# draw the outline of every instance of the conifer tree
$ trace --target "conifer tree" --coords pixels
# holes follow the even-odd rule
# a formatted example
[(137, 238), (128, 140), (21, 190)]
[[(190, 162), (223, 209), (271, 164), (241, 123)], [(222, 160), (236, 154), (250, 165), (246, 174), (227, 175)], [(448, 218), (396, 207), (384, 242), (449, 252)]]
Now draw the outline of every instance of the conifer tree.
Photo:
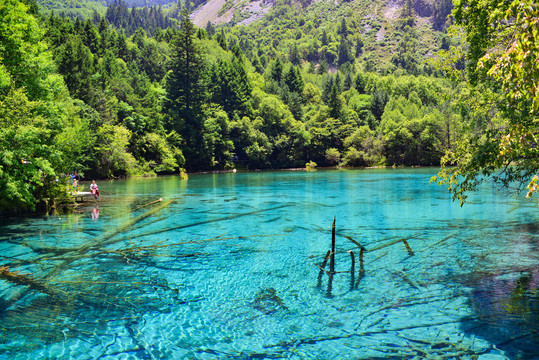
[(186, 148), (184, 152), (186, 156), (188, 169), (193, 170), (201, 169), (204, 164), (204, 154), (202, 153), (203, 105), (206, 94), (206, 88), (204, 81), (206, 67), (200, 50), (196, 42), (196, 29), (189, 17), (189, 13), (185, 8), (182, 14), (180, 30), (172, 42), (172, 53), (171, 70), (166, 83), (167, 98), (165, 104), (168, 117), (168, 126), (171, 130), (175, 130), (183, 136)]
[(212, 23), (208, 20), (207, 25), (206, 23), (206, 28), (205, 28), (207, 33), (210, 37), (214, 35), (215, 33), (215, 28)]
[(374, 84), (372, 95), (371, 110), (372, 113), (378, 121), (380, 121), (384, 112), (385, 106), (389, 99), (387, 92), (383, 90), (378, 90), (377, 86), (378, 85)]
[(290, 66), (290, 67), (287, 73), (285, 74), (284, 79), (285, 83), (288, 87), (289, 91), (294, 93), (301, 94), (303, 90), (304, 86), (304, 82), (301, 76), (301, 74), (298, 67), (294, 66)]
[(122, 32), (118, 37), (117, 50), (117, 56), (125, 61), (127, 61), (128, 56), (127, 39), (125, 33)]
[(282, 80), (283, 76), (283, 64), (280, 58), (278, 56), (275, 61), (272, 64), (270, 70), (270, 78), (274, 80), (278, 83)]
[(86, 101), (90, 85), (90, 77), (95, 73), (94, 64), (94, 58), (88, 47), (83, 44), (80, 38), (69, 38), (66, 43), (58, 50), (58, 54), (56, 60), (59, 72), (64, 76), (65, 82), (72, 96), (79, 99)]
[(321, 44), (324, 46), (329, 44), (329, 41), (326, 29), (323, 29), (321, 39)]
[(348, 30), (345, 17), (342, 17), (342, 20), (340, 25), (337, 31), (338, 34), (346, 37), (348, 33)]
[(216, 40), (221, 47), (222, 48), (226, 51), (228, 51), (228, 48), (226, 38), (224, 32), (224, 30), (223, 30), (218, 34), (216, 36)]
[(328, 104), (330, 97), (331, 92), (333, 88), (334, 82), (333, 75), (329, 75), (325, 78), (324, 82), (322, 95), (322, 99), (324, 103)]
[(354, 61), (353, 60), (349, 43), (343, 35), (338, 49), (338, 66), (340, 66), (346, 63)]
[(97, 29), (93, 22), (89, 19), (87, 19), (83, 27), (83, 43), (91, 50), (92, 54), (97, 54), (100, 42), (100, 37)]
[(353, 82), (352, 77), (350, 72), (346, 72), (343, 84), (343, 90), (346, 91), (350, 89), (353, 85)]
[(317, 74), (322, 75), (326, 73), (327, 73), (328, 69), (328, 64), (326, 60), (324, 59), (320, 61), (317, 71)]
[(290, 48), (289, 53), (289, 61), (294, 65), (299, 65), (300, 63), (300, 57), (298, 48), (296, 43), (294, 43), (293, 47)]
[(354, 80), (356, 90), (361, 94), (364, 94), (366, 90), (366, 78), (364, 74), (361, 71), (357, 73)]
[(339, 90), (336, 80), (332, 85), (328, 100), (328, 106), (330, 109), (329, 116), (335, 119), (339, 119), (341, 117), (342, 111), (342, 104), (341, 99), (339, 96)]

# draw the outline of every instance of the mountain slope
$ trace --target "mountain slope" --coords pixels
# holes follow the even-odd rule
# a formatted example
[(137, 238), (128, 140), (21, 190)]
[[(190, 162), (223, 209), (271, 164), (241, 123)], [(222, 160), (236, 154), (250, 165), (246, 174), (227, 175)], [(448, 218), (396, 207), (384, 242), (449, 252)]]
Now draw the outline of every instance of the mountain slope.
[(255, 1), (233, 0), (209, 0), (192, 13), (192, 20), (196, 26), (203, 27), (209, 22), (216, 25), (220, 24), (233, 22), (239, 25), (247, 25), (263, 17), (271, 8), (276, 3), (272, 0), (259, 0)]

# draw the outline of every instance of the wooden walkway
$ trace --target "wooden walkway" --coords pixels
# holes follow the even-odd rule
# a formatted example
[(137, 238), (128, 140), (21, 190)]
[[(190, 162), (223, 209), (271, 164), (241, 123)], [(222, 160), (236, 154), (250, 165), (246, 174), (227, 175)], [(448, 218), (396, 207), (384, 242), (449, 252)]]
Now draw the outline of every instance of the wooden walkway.
[[(90, 192), (75, 192), (77, 193), (72, 193), (73, 199), (74, 197), (75, 202), (82, 202), (95, 199), (93, 194)], [(88, 197), (91, 197), (91, 199), (88, 199)]]

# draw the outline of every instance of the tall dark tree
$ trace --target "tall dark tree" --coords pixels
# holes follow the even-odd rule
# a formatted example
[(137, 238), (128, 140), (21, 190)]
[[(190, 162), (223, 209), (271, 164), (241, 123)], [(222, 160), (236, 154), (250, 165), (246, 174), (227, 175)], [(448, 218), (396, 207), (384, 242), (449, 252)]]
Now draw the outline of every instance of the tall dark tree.
[(328, 104), (330, 97), (334, 84), (334, 79), (332, 75), (328, 75), (324, 80), (322, 95), (322, 99), (324, 103)]
[(340, 44), (338, 50), (338, 66), (340, 66), (346, 63), (354, 61), (353, 60), (352, 54), (349, 43), (346, 39), (347, 38), (343, 36), (342, 35)]
[(280, 58), (278, 56), (275, 61), (271, 64), (270, 73), (270, 78), (274, 80), (278, 83), (282, 80), (283, 76), (283, 64)]
[(212, 101), (222, 106), (225, 111), (232, 118), (237, 114), (240, 116), (251, 115), (252, 107), (250, 103), (252, 88), (249, 82), (245, 68), (241, 59), (234, 57), (232, 62), (221, 60), (213, 66), (211, 73)]
[(354, 80), (354, 84), (356, 89), (360, 94), (364, 94), (366, 90), (367, 82), (366, 76), (361, 72), (361, 71), (357, 73)]
[(378, 121), (380, 121), (384, 112), (385, 106), (389, 99), (387, 92), (383, 90), (379, 90), (376, 84), (374, 84), (372, 95), (371, 110), (372, 113)]
[(222, 48), (226, 51), (228, 50), (228, 47), (225, 34), (223, 29), (221, 32), (216, 35), (216, 40), (221, 47)]
[(341, 99), (339, 96), (339, 90), (337, 84), (337, 82), (334, 82), (331, 88), (331, 90), (329, 94), (328, 102), (328, 106), (330, 109), (329, 116), (335, 119), (339, 119), (341, 117), (342, 113), (342, 104)]
[(303, 91), (304, 85), (305, 85), (298, 66), (290, 66), (289, 70), (284, 76), (284, 81), (287, 86), (290, 92), (294, 92), (300, 95)]
[(348, 33), (348, 29), (345, 17), (342, 17), (342, 20), (340, 25), (338, 28), (337, 33), (342, 36), (346, 37)]
[(208, 21), (205, 28), (207, 33), (210, 37), (214, 35), (215, 33), (215, 28), (213, 24), (209, 21)]
[(321, 44), (324, 46), (329, 44), (328, 34), (327, 33), (326, 29), (323, 29), (321, 37)]
[(100, 41), (100, 36), (98, 31), (96, 27), (93, 22), (88, 18), (84, 24), (82, 37), (84, 45), (85, 45), (90, 49), (93, 54), (97, 54), (98, 52)]
[(171, 71), (166, 83), (167, 98), (165, 102), (165, 107), (167, 114), (168, 126), (170, 130), (175, 130), (182, 135), (185, 142), (185, 147), (184, 151), (187, 161), (186, 167), (190, 170), (199, 170), (204, 166), (203, 141), (202, 133), (203, 127), (203, 105), (206, 94), (206, 87), (204, 81), (206, 70), (206, 66), (199, 48), (197, 44), (196, 29), (189, 16), (189, 12), (185, 8), (182, 14), (180, 30), (172, 42), (172, 52)]
[(404, 4), (401, 9), (401, 18), (409, 18), (413, 17), (414, 13), (413, 3), (412, 0), (405, 0)]
[[(433, 29), (442, 31), (448, 22), (448, 16), (451, 12), (453, 8), (453, 2), (450, 0), (441, 0), (441, 1), (433, 3)], [(452, 22), (449, 20), (449, 24)]]
[(289, 50), (289, 61), (294, 65), (299, 65), (301, 60), (297, 44), (294, 44)]
[(117, 56), (125, 61), (127, 61), (128, 57), (128, 53), (127, 40), (126, 36), (123, 32), (118, 36), (117, 47)]
[(353, 81), (352, 76), (350, 72), (347, 72), (345, 75), (344, 81), (343, 84), (343, 90), (346, 91), (350, 89), (353, 85)]
[(57, 50), (56, 62), (58, 66), (58, 70), (64, 77), (65, 82), (72, 96), (86, 101), (90, 85), (90, 78), (95, 73), (94, 64), (94, 58), (89, 48), (83, 44), (80, 38), (68, 38), (65, 44)]

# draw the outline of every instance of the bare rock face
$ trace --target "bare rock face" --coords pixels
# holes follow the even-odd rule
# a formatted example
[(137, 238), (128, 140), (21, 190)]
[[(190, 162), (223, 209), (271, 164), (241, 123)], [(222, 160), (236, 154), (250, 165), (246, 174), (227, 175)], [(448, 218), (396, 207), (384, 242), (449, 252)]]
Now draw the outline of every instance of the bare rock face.
[(244, 3), (240, 6), (236, 7), (242, 1), (238, 0), (234, 1), (236, 5), (232, 6), (229, 10), (223, 13), (222, 10), (225, 5), (230, 1), (224, 0), (209, 0), (190, 15), (194, 24), (200, 27), (204, 27), (209, 22), (213, 24), (217, 24), (230, 23), (236, 10), (249, 15), (237, 24), (240, 25), (247, 25), (261, 18), (276, 4), (276, 0), (254, 0)]

